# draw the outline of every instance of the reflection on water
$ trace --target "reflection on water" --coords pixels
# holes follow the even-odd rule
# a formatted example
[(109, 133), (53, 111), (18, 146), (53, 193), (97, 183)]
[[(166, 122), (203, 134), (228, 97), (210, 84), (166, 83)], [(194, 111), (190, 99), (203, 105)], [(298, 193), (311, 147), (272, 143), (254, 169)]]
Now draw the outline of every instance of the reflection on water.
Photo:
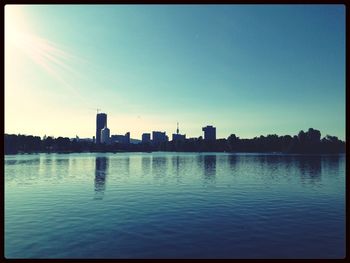
[(95, 258), (199, 257), (210, 258), (313, 258), (317, 257), (340, 258), (345, 254), (345, 160), (344, 156), (319, 156), (256, 154), (176, 153), (160, 153), (142, 154), (138, 153), (45, 155), (5, 157), (5, 255), (10, 258), (74, 257)]
[(204, 158), (203, 166), (204, 174), (206, 179), (212, 179), (215, 177), (216, 173), (216, 166), (217, 156), (215, 155), (205, 155)]
[(216, 180), (217, 164), (217, 156), (215, 155), (209, 155), (205, 154), (203, 155), (199, 155), (197, 159), (197, 162), (198, 168), (202, 170), (201, 174), (202, 182), (205, 187), (214, 185)]
[(54, 161), (54, 163), (58, 166), (68, 166), (69, 164), (69, 157), (64, 158), (64, 157), (62, 158), (56, 158)]
[(5, 160), (5, 165), (13, 165), (17, 163), (19, 161), (15, 160), (10, 160), (12, 159), (8, 160)]
[(149, 156), (142, 156), (142, 175), (146, 175), (150, 174), (151, 168), (151, 157)]
[(322, 170), (321, 163), (321, 156), (310, 156), (307, 158), (298, 158), (296, 162), (298, 166), (299, 172), (300, 170), (300, 175), (302, 183), (305, 183), (305, 179), (306, 180), (311, 183), (315, 183), (321, 181), (321, 168)]
[(167, 169), (167, 158), (163, 156), (153, 156), (152, 161), (152, 171), (154, 178), (158, 179), (163, 177), (166, 175)]
[(96, 157), (95, 162), (95, 198), (93, 199), (103, 199), (105, 188), (106, 179), (108, 166), (108, 158), (106, 157)]
[(285, 176), (298, 176), (302, 183), (311, 183), (320, 182), (323, 173), (322, 169), (326, 169), (329, 171), (336, 171), (339, 167), (339, 160), (342, 156), (302, 155), (269, 155), (267, 154), (263, 155), (257, 155), (235, 156), (233, 155), (228, 157), (231, 169), (234, 169), (238, 162), (240, 169), (245, 169), (250, 166), (254, 168), (253, 172), (257, 174), (261, 174), (267, 177), (279, 180)]
[(125, 161), (124, 165), (125, 169), (125, 173), (128, 174), (130, 174), (130, 165), (131, 165), (130, 161), (130, 157), (128, 156), (123, 158)]
[(233, 154), (229, 155), (228, 156), (228, 162), (231, 170), (235, 170), (237, 165), (238, 159), (237, 155)]
[(322, 162), (324, 169), (326, 169), (330, 171), (334, 171), (339, 170), (341, 161), (340, 163), (341, 158), (337, 155), (331, 156), (331, 155), (329, 156), (322, 156)]
[(172, 173), (173, 175), (176, 179), (177, 184), (181, 184), (182, 182), (182, 174), (187, 172), (187, 170), (191, 167), (189, 163), (189, 158), (183, 157), (178, 156), (180, 155), (176, 155), (171, 157), (172, 169)]
[[(337, 155), (280, 155), (258, 154), (229, 154), (219, 157), (215, 154), (179, 155), (164, 156), (157, 154), (151, 155), (140, 155), (141, 163), (141, 176), (145, 175), (152, 174), (155, 179), (163, 178), (168, 175), (176, 177), (178, 183), (182, 182), (182, 177), (197, 166), (203, 176), (203, 182), (214, 182), (218, 170), (222, 170), (226, 171), (231, 175), (239, 175), (247, 172), (262, 176), (263, 180), (283, 180), (283, 177), (288, 177), (299, 178), (302, 184), (313, 184), (322, 181), (322, 174), (326, 173), (331, 174), (340, 169), (342, 162), (339, 161), (345, 156)], [(64, 178), (76, 170), (85, 167), (90, 167), (89, 159), (77, 158), (68, 155), (46, 154), (48, 155), (22, 155), (5, 157), (5, 170), (7, 173), (6, 181), (10, 181), (17, 180), (19, 181), (30, 180), (25, 183), (33, 183), (43, 177), (54, 180), (59, 180)], [(138, 158), (131, 159), (128, 155), (121, 157), (117, 155), (111, 155), (119, 158), (112, 158), (112, 164), (108, 160), (112, 156), (106, 157), (99, 156), (94, 158), (95, 168), (95, 184), (96, 192), (103, 192), (105, 187), (104, 184), (108, 165), (112, 168), (112, 172), (123, 177), (130, 175), (130, 167), (135, 165), (134, 161)]]
[(34, 157), (36, 158), (22, 159), (18, 160), (14, 159), (11, 159), (5, 160), (5, 165), (36, 165), (40, 163), (40, 158), (38, 157)]
[(124, 176), (129, 177), (130, 173), (130, 167), (131, 163), (130, 158), (129, 156), (123, 156), (121, 159), (118, 155), (116, 159), (112, 158), (110, 159), (111, 163), (110, 164), (110, 168), (114, 170), (112, 171), (119, 176)]
[(170, 159), (172, 160), (172, 165), (173, 169), (175, 172), (177, 177), (179, 176), (180, 166), (179, 168), (180, 162), (180, 157), (177, 155), (178, 156), (174, 156)]

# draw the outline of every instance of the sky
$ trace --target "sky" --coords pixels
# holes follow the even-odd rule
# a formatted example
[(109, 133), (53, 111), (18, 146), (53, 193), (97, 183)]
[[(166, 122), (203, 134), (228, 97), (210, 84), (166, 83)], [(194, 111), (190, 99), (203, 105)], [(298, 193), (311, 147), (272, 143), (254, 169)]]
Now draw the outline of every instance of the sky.
[(176, 132), (176, 123), (179, 122), (180, 132), (188, 137), (203, 136), (202, 126), (211, 125), (216, 126), (217, 138), (227, 138), (231, 133), (243, 139), (268, 134), (295, 135), (312, 127), (321, 131), (322, 138), (328, 134), (345, 140), (345, 5), (70, 5), (5, 5), (5, 133), (18, 134), (90, 138), (96, 134), (96, 110), (107, 113), (107, 125), (112, 134), (124, 134), (129, 131), (132, 138), (140, 139), (143, 132), (165, 131), (169, 137)]

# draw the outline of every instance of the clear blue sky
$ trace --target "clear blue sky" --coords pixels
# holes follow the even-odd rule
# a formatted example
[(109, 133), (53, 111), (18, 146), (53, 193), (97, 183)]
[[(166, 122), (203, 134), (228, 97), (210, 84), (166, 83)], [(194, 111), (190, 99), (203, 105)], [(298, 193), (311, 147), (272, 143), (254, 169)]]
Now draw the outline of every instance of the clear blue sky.
[(232, 132), (242, 138), (271, 134), (294, 134), (312, 127), (320, 130), (323, 136), (330, 134), (345, 139), (345, 5), (180, 5), (100, 5), (22, 6), (6, 5), (5, 13), (5, 132), (40, 135), (92, 137), (95, 133), (95, 108), (100, 108), (108, 114), (108, 125), (112, 134), (123, 134), (130, 130), (132, 138), (140, 138), (142, 133), (154, 130), (166, 131), (169, 136), (176, 130), (176, 121), (180, 122), (180, 131), (190, 137), (202, 136), (201, 128), (207, 124), (217, 126), (217, 138), (227, 138)]

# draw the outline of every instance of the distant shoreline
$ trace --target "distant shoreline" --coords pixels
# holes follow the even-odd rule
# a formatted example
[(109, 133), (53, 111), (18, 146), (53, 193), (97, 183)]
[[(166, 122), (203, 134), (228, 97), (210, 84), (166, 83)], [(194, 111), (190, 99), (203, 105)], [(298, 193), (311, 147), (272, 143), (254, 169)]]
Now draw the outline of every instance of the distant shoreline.
[(231, 152), (223, 151), (225, 152), (213, 151), (95, 151), (73, 152), (61, 152), (58, 151), (54, 152), (28, 152), (12, 153), (8, 153), (4, 154), (5, 156), (14, 155), (25, 155), (46, 154), (76, 154), (97, 153), (111, 153), (115, 154), (120, 153), (170, 153), (213, 153), (218, 154), (216, 153), (237, 154), (248, 154), (255, 155), (253, 154), (275, 155), (304, 155), (302, 156), (311, 155), (330, 155), (334, 156), (339, 155), (343, 155), (347, 154), (345, 152), (333, 153), (297, 153), (275, 152)]
[(4, 154), (31, 153), (79, 153), (108, 152), (112, 153), (127, 152), (214, 152), (241, 153), (275, 153), (308, 154), (332, 154), (345, 153), (346, 143), (335, 136), (327, 135), (322, 139), (320, 131), (310, 128), (307, 132), (300, 131), (298, 135), (291, 136), (289, 135), (279, 136), (275, 134), (264, 136), (255, 137), (251, 139), (242, 139), (233, 134), (226, 139), (203, 139), (202, 137), (186, 139), (182, 138), (170, 141), (152, 141), (142, 142), (138, 144), (126, 143), (121, 143), (97, 144), (93, 142), (63, 137), (54, 138), (49, 136), (42, 139), (38, 136), (25, 135), (5, 134), (4, 143)]

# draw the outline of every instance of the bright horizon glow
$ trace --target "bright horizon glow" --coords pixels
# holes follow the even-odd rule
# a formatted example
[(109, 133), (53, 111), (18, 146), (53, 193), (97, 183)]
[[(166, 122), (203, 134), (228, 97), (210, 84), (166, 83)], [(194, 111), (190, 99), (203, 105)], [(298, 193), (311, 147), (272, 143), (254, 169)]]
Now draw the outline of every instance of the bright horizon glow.
[(218, 138), (227, 138), (231, 133), (245, 139), (268, 134), (295, 135), (301, 130), (312, 128), (320, 130), (323, 137), (329, 134), (345, 140), (345, 5), (274, 5), (270, 6), (248, 5), (150, 6), (106, 5), (5, 5), (5, 133), (41, 136), (91, 137), (95, 135), (96, 109), (101, 108), (107, 115), (107, 121), (111, 134), (124, 134), (129, 131), (132, 138), (140, 139), (143, 132), (165, 131), (170, 139), (176, 131), (176, 123), (179, 122), (180, 132), (188, 137), (203, 136), (202, 127), (210, 125), (216, 126)]

